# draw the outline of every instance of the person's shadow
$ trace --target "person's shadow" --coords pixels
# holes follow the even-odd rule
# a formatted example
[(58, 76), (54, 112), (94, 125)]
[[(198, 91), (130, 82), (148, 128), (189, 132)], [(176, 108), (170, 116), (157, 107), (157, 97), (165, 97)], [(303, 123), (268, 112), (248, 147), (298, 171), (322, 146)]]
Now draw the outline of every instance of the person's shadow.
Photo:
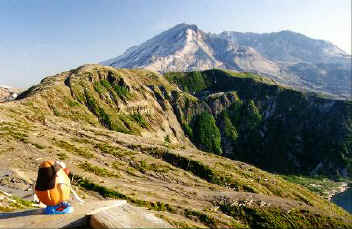
[(40, 215), (44, 214), (44, 213), (43, 209), (42, 209), (38, 208), (40, 209), (35, 209), (27, 210), (20, 212), (14, 212), (4, 213), (0, 213), (0, 219), (6, 219), (20, 217), (35, 215)]

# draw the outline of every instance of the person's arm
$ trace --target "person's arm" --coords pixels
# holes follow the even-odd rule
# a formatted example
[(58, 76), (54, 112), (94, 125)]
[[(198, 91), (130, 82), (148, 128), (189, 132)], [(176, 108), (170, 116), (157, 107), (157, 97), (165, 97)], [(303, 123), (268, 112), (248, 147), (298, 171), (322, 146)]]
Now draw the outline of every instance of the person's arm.
[(80, 202), (80, 203), (84, 203), (85, 201), (80, 198), (75, 191), (71, 185), (71, 191), (73, 194), (74, 198)]
[(59, 194), (60, 198), (60, 203), (63, 202), (64, 202), (63, 196), (64, 197), (63, 185), (67, 185), (63, 183), (59, 183), (57, 186), (58, 191), (60, 195)]
[[(33, 202), (36, 203), (40, 203), (40, 202), (35, 192), (35, 183), (31, 184), (30, 183), (28, 190), (30, 190), (31, 188), (32, 192)], [(22, 197), (25, 198), (28, 196), (24, 196), (26, 197)], [(28, 195), (29, 198), (30, 195)]]

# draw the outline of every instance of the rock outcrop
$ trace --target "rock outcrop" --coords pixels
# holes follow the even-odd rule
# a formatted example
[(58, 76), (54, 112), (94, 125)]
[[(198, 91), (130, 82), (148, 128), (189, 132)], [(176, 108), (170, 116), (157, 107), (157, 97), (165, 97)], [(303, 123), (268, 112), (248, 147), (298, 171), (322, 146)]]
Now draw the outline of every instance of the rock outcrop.
[(5, 102), (15, 100), (18, 95), (20, 91), (20, 90), (13, 88), (5, 86), (1, 86), (0, 84), (0, 103), (3, 102)]

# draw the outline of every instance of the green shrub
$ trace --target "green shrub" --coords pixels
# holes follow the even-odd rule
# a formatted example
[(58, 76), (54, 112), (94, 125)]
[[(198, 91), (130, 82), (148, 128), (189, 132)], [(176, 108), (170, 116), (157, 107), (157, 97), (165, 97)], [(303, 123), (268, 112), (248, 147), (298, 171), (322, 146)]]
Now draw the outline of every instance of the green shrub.
[(116, 191), (96, 184), (92, 182), (85, 178), (82, 178), (76, 175), (73, 175), (71, 179), (72, 179), (80, 186), (86, 189), (87, 190), (89, 190), (97, 192), (102, 196), (105, 198), (126, 199), (128, 199), (128, 197), (127, 196)]
[(38, 149), (45, 149), (46, 147), (46, 146), (38, 144), (39, 143), (35, 143), (31, 142), (32, 146), (33, 145)]
[(191, 210), (186, 209), (184, 213), (186, 217), (192, 219), (192, 215), (193, 216), (197, 217), (200, 221), (206, 225), (211, 227), (211, 228), (215, 226), (216, 224), (215, 220), (211, 217), (210, 216), (199, 211)]
[(231, 121), (227, 112), (225, 111), (223, 112), (222, 112), (221, 116), (223, 120), (224, 124), (225, 127), (223, 131), (224, 131), (225, 136), (228, 137), (235, 143), (238, 138), (238, 133), (236, 129), (233, 125)]
[(202, 112), (197, 118), (194, 127), (194, 136), (193, 136), (196, 143), (199, 147), (205, 151), (210, 152), (212, 152), (216, 154), (222, 154), (221, 145), (221, 139), (220, 132), (217, 126), (216, 127), (214, 116), (206, 112)]
[(242, 113), (243, 105), (242, 101), (238, 102), (236, 102), (231, 105), (228, 110), (229, 117), (231, 120), (231, 121), (235, 126), (239, 126), (241, 118), (244, 117), (240, 114)]
[(122, 98), (128, 98), (130, 95), (128, 88), (124, 86), (117, 85), (113, 85), (113, 88), (114, 90), (117, 94), (118, 95)]
[[(119, 85), (115, 83), (110, 83), (109, 81), (105, 80), (101, 80), (100, 83), (102, 86), (109, 90), (113, 89), (117, 95), (121, 98), (126, 98), (130, 97), (129, 89), (125, 86), (123, 85)], [(97, 88), (98, 90), (102, 90), (98, 87)]]
[(93, 83), (95, 84), (93, 85), (96, 92), (100, 93), (99, 94), (103, 93), (104, 89), (102, 86), (101, 82), (99, 81)]
[(181, 87), (184, 91), (189, 93), (194, 94), (199, 92), (206, 88), (207, 88), (207, 83), (203, 76), (201, 72), (197, 71), (198, 72), (192, 72), (185, 74), (173, 73), (169, 73), (165, 74), (165, 77), (171, 82), (175, 83)]
[(168, 166), (162, 164), (150, 163), (146, 162), (146, 160), (142, 160), (138, 162), (134, 164), (133, 163), (133, 167), (142, 173), (146, 173), (147, 171), (151, 171), (159, 173), (168, 173), (171, 168)]
[(249, 130), (250, 130), (258, 126), (262, 119), (262, 117), (260, 113), (253, 100), (250, 100), (247, 106), (246, 112), (247, 126)]
[(193, 139), (193, 131), (191, 127), (190, 128), (189, 124), (185, 123), (184, 122), (182, 126), (185, 133), (190, 139)]
[(166, 143), (170, 143), (171, 142), (170, 137), (169, 135), (168, 135), (164, 137), (164, 142)]
[(64, 100), (69, 107), (73, 107), (78, 106), (81, 104), (67, 97), (64, 97)]
[(136, 112), (137, 113), (134, 113), (130, 115), (132, 119), (138, 123), (138, 125), (142, 127), (142, 128), (146, 128), (148, 127), (148, 123), (147, 122), (141, 114)]
[(116, 119), (112, 119), (112, 116), (105, 112), (105, 110), (101, 107), (98, 104), (94, 97), (87, 92), (89, 91), (85, 91), (85, 94), (87, 106), (90, 111), (98, 117), (100, 123), (105, 127), (111, 130), (117, 131), (120, 132), (125, 132), (123, 133), (129, 132), (123, 125), (122, 123), (118, 123)]
[(101, 85), (105, 87), (106, 89), (110, 89), (111, 87), (111, 86), (110, 82), (104, 79), (100, 81)]

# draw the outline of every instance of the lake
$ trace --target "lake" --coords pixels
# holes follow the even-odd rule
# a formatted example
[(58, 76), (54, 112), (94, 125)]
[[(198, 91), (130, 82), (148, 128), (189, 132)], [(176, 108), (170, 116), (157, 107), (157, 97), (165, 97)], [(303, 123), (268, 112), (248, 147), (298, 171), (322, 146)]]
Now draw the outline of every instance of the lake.
[(337, 205), (343, 208), (349, 212), (352, 213), (352, 188), (350, 188), (343, 192), (338, 194), (334, 196), (333, 197), (331, 200), (333, 202)]

